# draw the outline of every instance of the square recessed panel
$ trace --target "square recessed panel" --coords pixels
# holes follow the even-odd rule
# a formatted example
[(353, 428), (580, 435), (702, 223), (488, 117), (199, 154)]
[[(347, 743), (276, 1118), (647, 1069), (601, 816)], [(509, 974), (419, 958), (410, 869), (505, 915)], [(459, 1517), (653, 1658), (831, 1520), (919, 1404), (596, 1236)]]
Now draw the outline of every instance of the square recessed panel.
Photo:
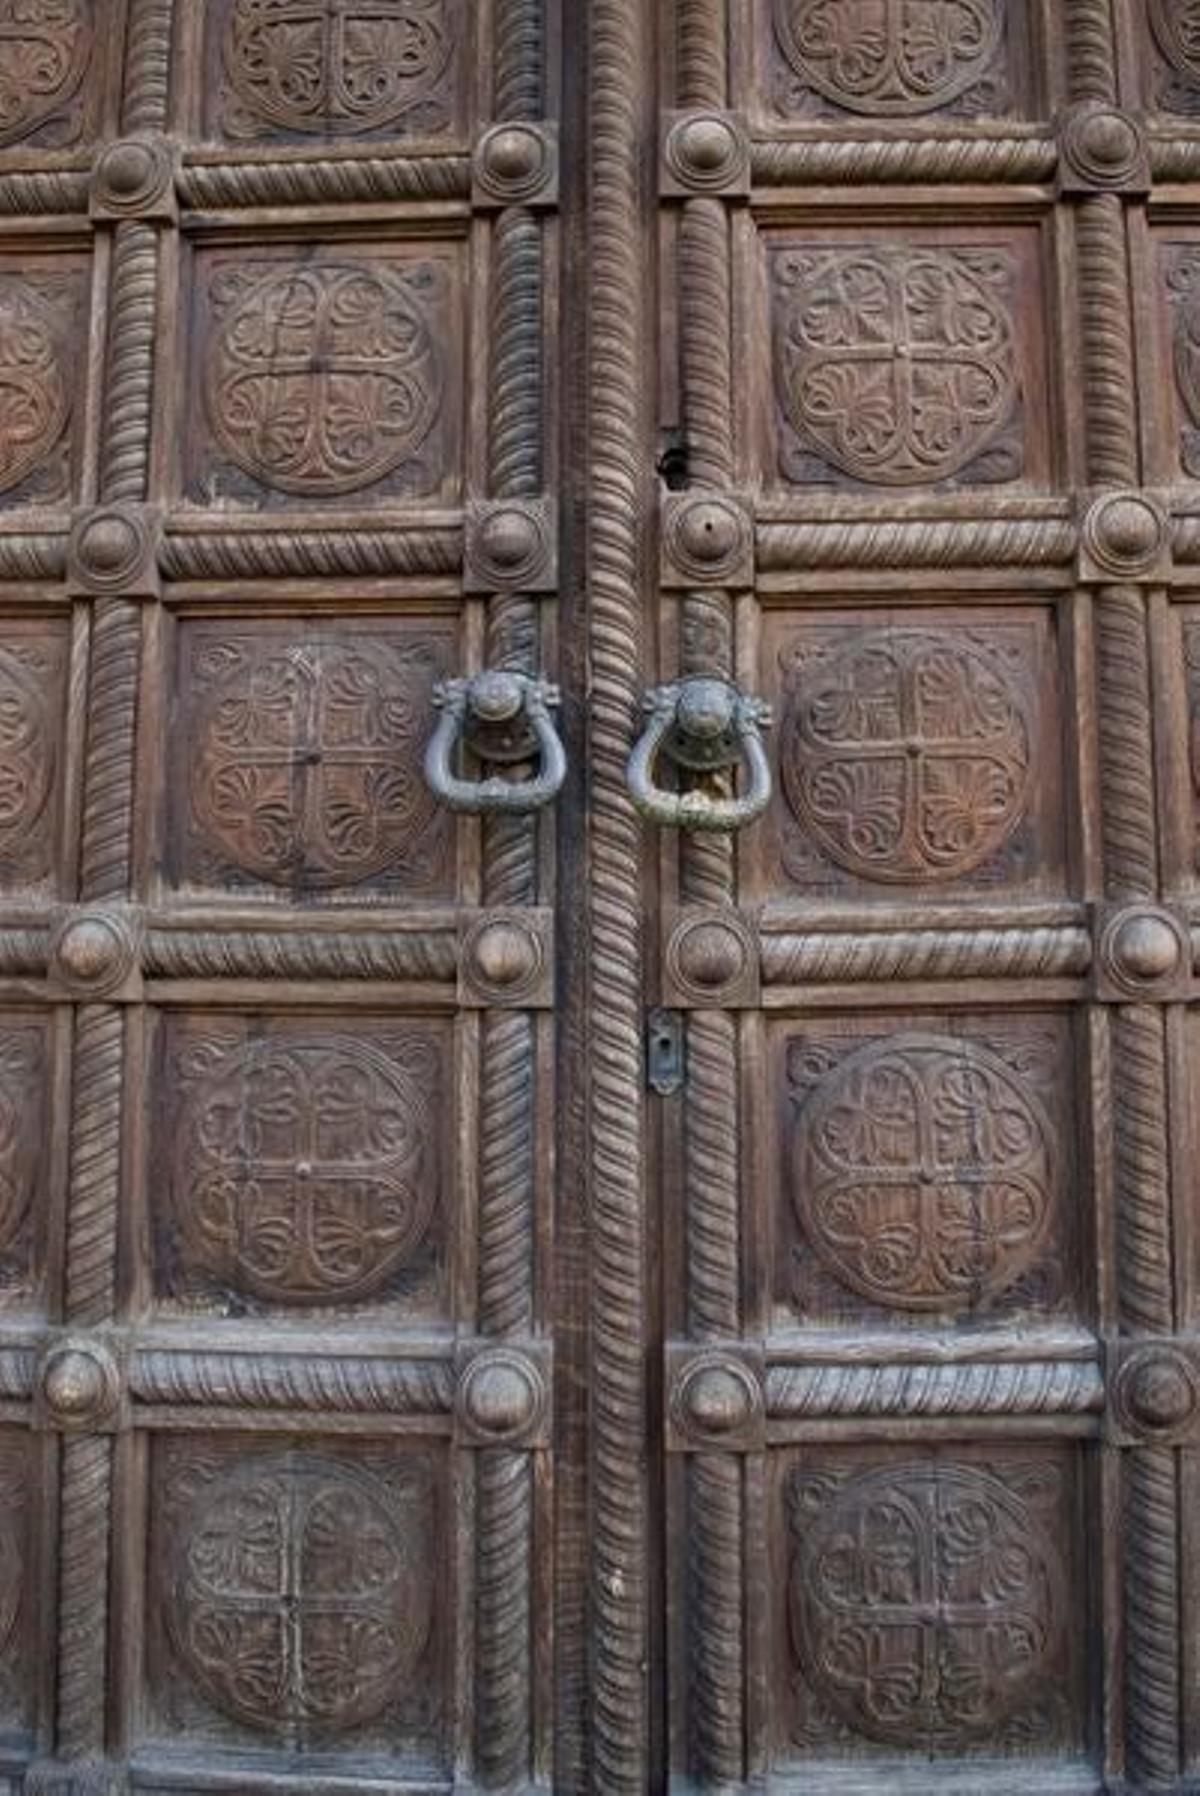
[(1195, 119), (1200, 111), (1200, 13), (1195, 0), (1146, 0), (1146, 7), (1134, 9), (1142, 39), (1143, 61), (1143, 88), (1147, 107), (1175, 119)]
[(1057, 1759), (1084, 1749), (1086, 1630), (1079, 1624), (1087, 1612), (1080, 1557), (1085, 1518), (1079, 1467), (1071, 1450), (1007, 1442), (979, 1445), (824, 1448), (777, 1454), (772, 1465), (772, 1672), (775, 1764), (807, 1771), (821, 1789), (819, 1770), (868, 1758), (911, 1764), (932, 1759)]
[(190, 261), (189, 374), (190, 417), (185, 430), (184, 495), (194, 503), (264, 510), (455, 498), (460, 484), (463, 305), (462, 257), (447, 243), (346, 242), (198, 251)]
[(37, 1563), (35, 1521), (38, 1508), (32, 1483), (37, 1475), (32, 1438), (26, 1433), (0, 1429), (0, 1748), (27, 1749), (35, 1722), (35, 1680), (39, 1667), (39, 1623), (35, 1576)]
[(89, 263), (85, 257), (32, 253), (24, 249), (0, 256), (0, 394), (4, 395), (0, 424), (0, 508), (69, 504), (76, 490), (86, 388), (78, 373), (87, 361)]
[(1080, 1292), (1084, 1229), (1077, 1208), (1083, 1181), (1074, 1084), (1078, 1055), (1072, 1020), (1060, 1012), (996, 1013), (976, 1018), (930, 1011), (781, 1020), (771, 1030), (777, 1179), (774, 1290), (776, 1324), (916, 1328), (951, 1324), (980, 1327), (1073, 1317), (1090, 1307)]
[(380, 1757), (402, 1758), (413, 1775), (437, 1773), (445, 1760), (453, 1578), (446, 1453), (418, 1442), (340, 1442), (281, 1436), (232, 1437), (161, 1437), (152, 1444), (147, 1579), (144, 1738), (168, 1747), (185, 1735), (191, 1747), (238, 1749), (291, 1766), (297, 1753), (344, 1773)]
[(463, 135), (463, 91), (469, 66), (470, 10), (466, 0), (277, 0), (265, 8), (260, 0), (219, 0), (207, 6), (203, 70), (203, 133), (248, 145), (268, 140), (302, 143), (357, 142), (382, 138), (455, 139)]
[(423, 775), (423, 755), (434, 726), (433, 687), (455, 669), (457, 631), (452, 618), (407, 615), (403, 618), (181, 620), (175, 640), (165, 857), (171, 886), (235, 892), (254, 890), (304, 899), (357, 900), (368, 894), (430, 898), (452, 895), (456, 876), (455, 820), (435, 800)]
[(305, 1016), (273, 1017), (222, 1012), (171, 1014), (163, 1021), (154, 1070), (155, 1119), (150, 1186), (157, 1295), (168, 1308), (193, 1313), (343, 1316), (386, 1306), (405, 1322), (430, 1322), (447, 1314), (447, 1252), (454, 1192), (451, 1022), (443, 1018), (390, 1019), (324, 1011)]
[(74, 147), (96, 133), (104, 69), (106, 0), (42, 0), (42, 4), (29, 4), (27, 0), (5, 0), (0, 9), (5, 54), (0, 65), (0, 148), (39, 152)]
[(786, 490), (829, 488), (859, 493), (1044, 488), (1051, 482), (1049, 379), (1044, 343), (1044, 285), (1039, 232), (997, 224), (975, 228), (852, 227), (806, 232), (789, 229), (764, 233), (771, 393), (761, 408), (768, 482)]
[(0, 1013), (0, 1310), (30, 1305), (43, 1290), (47, 1211), (51, 1195), (47, 1164), (47, 1095), (50, 1085), (52, 1044), (46, 1012), (8, 1010)]
[(0, 624), (0, 894), (49, 894), (61, 889), (61, 809), (63, 780), (65, 699), (69, 642), (65, 621), (10, 618)]
[(760, 51), (765, 73), (764, 87), (755, 97), (768, 119), (781, 123), (834, 121), (867, 129), (888, 121), (902, 121), (910, 127), (950, 120), (1002, 119), (1023, 116), (1028, 112), (1030, 15), (1023, 0), (866, 0), (758, 0)]
[(1007, 898), (1060, 892), (1064, 878), (1063, 757), (1058, 648), (1054, 614), (1050, 609), (973, 607), (772, 610), (764, 634), (763, 689), (773, 700), (778, 779), (764, 845), (766, 890), (894, 901), (916, 893), (944, 898), (1000, 892)]
[(1164, 337), (1165, 377), (1161, 384), (1163, 403), (1159, 408), (1148, 408), (1147, 415), (1166, 438), (1157, 444), (1164, 478), (1177, 483), (1181, 478), (1200, 481), (1200, 235), (1175, 234), (1158, 238), (1159, 291)]

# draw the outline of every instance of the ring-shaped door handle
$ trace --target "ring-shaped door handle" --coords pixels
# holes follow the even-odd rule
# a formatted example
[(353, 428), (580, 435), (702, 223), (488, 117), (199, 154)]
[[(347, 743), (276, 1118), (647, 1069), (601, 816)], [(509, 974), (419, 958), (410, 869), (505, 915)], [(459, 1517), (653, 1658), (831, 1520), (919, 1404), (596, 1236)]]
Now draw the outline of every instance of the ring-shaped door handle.
[[(518, 673), (488, 670), (472, 677), (443, 682), (434, 689), (434, 701), (441, 713), (425, 754), (425, 775), (432, 793), (448, 808), (459, 812), (517, 815), (532, 813), (548, 805), (561, 789), (566, 773), (565, 753), (549, 712), (559, 701), (558, 689), (540, 679)], [(511, 761), (538, 758), (538, 769), (530, 778), (510, 780), (494, 775), (478, 779), (464, 778), (453, 770), (458, 751), (465, 738), (479, 758)]]
[[(771, 774), (761, 732), (771, 721), (766, 705), (721, 679), (699, 676), (648, 691), (644, 701), (649, 720), (627, 763), (627, 783), (636, 808), (648, 821), (689, 831), (732, 832), (760, 817), (771, 799)], [(657, 784), (657, 764), (663, 754), (681, 768), (699, 772), (712, 772), (744, 763), (750, 777), (741, 795), (723, 798), (698, 790), (672, 792)]]

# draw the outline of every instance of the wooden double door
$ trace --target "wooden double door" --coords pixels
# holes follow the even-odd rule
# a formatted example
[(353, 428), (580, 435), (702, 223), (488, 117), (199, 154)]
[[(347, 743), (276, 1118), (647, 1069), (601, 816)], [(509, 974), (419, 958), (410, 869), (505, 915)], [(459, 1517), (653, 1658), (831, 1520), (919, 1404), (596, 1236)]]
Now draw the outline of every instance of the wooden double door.
[(445, 1790), (1053, 1793), (1192, 1789), (1200, 1778), (1200, 1371), (1196, 1157), (1200, 1151), (1200, 5), (1175, 0), (0, 0), (0, 1788), (12, 1796), (393, 1796)]

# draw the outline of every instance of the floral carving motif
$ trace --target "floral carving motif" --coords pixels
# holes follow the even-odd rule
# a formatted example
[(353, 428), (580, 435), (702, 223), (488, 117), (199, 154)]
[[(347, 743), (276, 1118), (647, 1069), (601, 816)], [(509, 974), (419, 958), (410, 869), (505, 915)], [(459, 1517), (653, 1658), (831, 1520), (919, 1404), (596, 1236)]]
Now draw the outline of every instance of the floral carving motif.
[(796, 78), (837, 107), (872, 116), (917, 115), (950, 105), (987, 74), (1002, 40), (1003, 20), (1000, 0), (776, 0), (775, 23), (779, 44)]
[(40, 1091), (45, 1069), (41, 1036), (33, 1030), (8, 1029), (0, 1037), (0, 1288), (19, 1282), (25, 1271), (27, 1249), (23, 1237), (37, 1182), (37, 1152), (33, 1133), (40, 1124), (41, 1108)]
[(434, 1065), (420, 1043), (389, 1054), (367, 1041), (325, 1035), (195, 1043), (181, 1054), (179, 1073), (184, 1094), (176, 1130), (175, 1216), (190, 1273), (208, 1274), (239, 1293), (282, 1304), (338, 1303), (373, 1294), (421, 1243), (438, 1200), (438, 1174), (428, 1106)]
[(976, 1044), (943, 1037), (912, 1034), (862, 1048), (820, 1079), (812, 1093), (796, 1092), (797, 1126), (793, 1157), (795, 1208), (803, 1236), (828, 1270), (845, 1286), (887, 1309), (940, 1310), (978, 1301), (1008, 1286), (1031, 1265), (1047, 1228), (1054, 1182), (1050, 1127), (1030, 1090), (996, 1054)]
[(981, 650), (951, 638), (911, 629), (860, 637), (795, 675), (781, 734), (781, 768), (785, 797), (799, 823), (837, 864), (868, 879), (898, 884), (957, 878), (973, 870), (998, 849), (1025, 815), (1031, 783), (1032, 735), (1020, 693), (1004, 669)]
[(0, 864), (7, 862), (28, 844), (30, 834), (46, 809), (55, 767), (55, 746), (48, 729), (43, 690), (39, 682), (46, 672), (35, 653), (32, 664), (25, 664), (11, 649), (0, 649)]
[(1192, 250), (1180, 250), (1168, 261), (1168, 284), (1172, 307), (1174, 330), (1174, 361), (1177, 387), (1189, 422), (1182, 432), (1181, 458), (1185, 472), (1193, 478), (1200, 478), (1200, 255)]
[(418, 1665), (432, 1621), (428, 1482), (416, 1474), (387, 1482), (368, 1470), (322, 1454), (295, 1450), (261, 1454), (202, 1480), (176, 1520), (165, 1609), (167, 1627), (178, 1654), (204, 1693), (224, 1712), (260, 1730), (295, 1741), (344, 1731), (374, 1719)]
[(70, 386), (65, 376), (61, 317), (44, 293), (28, 280), (0, 276), (0, 493), (15, 488), (46, 458), (65, 431), (70, 412)]
[(432, 724), (431, 692), (438, 657), (431, 647), (372, 640), (349, 644), (314, 643), (286, 650), (267, 643), (204, 644), (193, 677), (210, 686), (197, 708), (187, 760), (193, 821), (202, 840), (242, 873), (274, 884), (310, 890), (353, 886), (385, 872), (406, 885), (425, 886), (445, 833), (420, 769), (420, 754)]
[(328, 496), (361, 490), (395, 471), (419, 449), (439, 414), (443, 381), (441, 360), (432, 336), (426, 303), (439, 284), (439, 272), (431, 263), (397, 268), (362, 262), (226, 269), (214, 280), (211, 298), (218, 319), (206, 359), (204, 387), (209, 420), (218, 443), (233, 462), (266, 485), (286, 493)]
[(1156, 44), (1169, 69), (1159, 84), (1158, 102), (1168, 111), (1186, 114), (1200, 113), (1200, 0), (1148, 0), (1148, 17)]
[(866, 247), (790, 250), (778, 256), (774, 268), (777, 393), (783, 416), (796, 441), (783, 452), (783, 472), (794, 481), (812, 477), (805, 462), (827, 465), (863, 482), (895, 486), (936, 484), (956, 476), (995, 481), (1013, 479), (1020, 471), (1018, 420), (1020, 391), (1010, 310), (1011, 262), (1003, 251)]
[(839, 1489), (795, 1476), (788, 1490), (794, 1541), (790, 1588), (793, 1648), (806, 1677), (839, 1717), (859, 1734), (913, 1751), (948, 1751), (989, 1736), (1031, 1698), (1053, 1664), (1061, 1625), (1061, 1569), (1037, 1501), (1022, 1486), (1040, 1477), (1003, 1479), (983, 1467), (924, 1462), (894, 1465), (850, 1477)]
[(55, 114), (80, 86), (93, 43), (86, 0), (0, 0), (0, 146), (28, 136)]
[(263, 134), (271, 129), (324, 136), (354, 135), (386, 129), (395, 133), (438, 132), (449, 122), (444, 82), (454, 53), (454, 35), (445, 0), (233, 0), (223, 39), (223, 62), (228, 84), (225, 127), (236, 135)]

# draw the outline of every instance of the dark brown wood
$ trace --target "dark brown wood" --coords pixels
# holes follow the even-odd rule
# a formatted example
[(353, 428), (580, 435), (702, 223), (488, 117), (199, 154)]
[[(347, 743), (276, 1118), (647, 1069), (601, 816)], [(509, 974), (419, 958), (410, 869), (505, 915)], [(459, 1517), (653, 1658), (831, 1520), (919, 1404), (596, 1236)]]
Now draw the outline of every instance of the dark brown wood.
[[(1200, 1775), (1195, 973), (1200, 932), (1200, 7), (1186, 0), (300, 0), (0, 0), (0, 1796), (340, 1796), (441, 1790), (955, 1792), (1190, 1790)], [(644, 825), (625, 782), (647, 689), (705, 675), (769, 702), (770, 807), (737, 836)], [(422, 771), (441, 683), (488, 667), (561, 685), (567, 784), (538, 816), (451, 814)], [(683, 1065), (666, 1093), (647, 1087), (648, 1012), (668, 1013)], [(725, 803), (741, 777), (726, 765), (682, 781)]]

